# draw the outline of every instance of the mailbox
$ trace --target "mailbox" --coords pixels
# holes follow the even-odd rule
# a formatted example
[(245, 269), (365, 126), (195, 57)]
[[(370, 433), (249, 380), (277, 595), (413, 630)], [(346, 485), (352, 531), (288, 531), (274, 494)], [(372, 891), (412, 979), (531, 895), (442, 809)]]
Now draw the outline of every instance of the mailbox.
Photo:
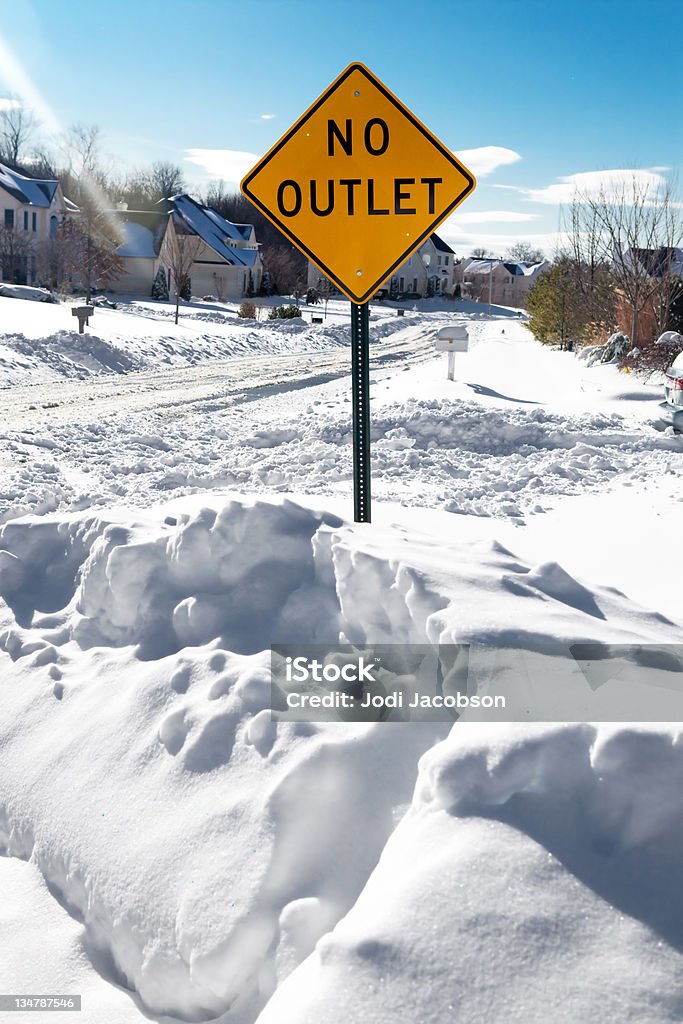
[(436, 346), (437, 350), (452, 352), (468, 352), (468, 333), (466, 327), (454, 326), (452, 327), (445, 327), (439, 330), (436, 337)]
[(78, 317), (79, 327), (79, 333), (84, 333), (84, 326), (89, 324), (89, 317), (94, 314), (94, 307), (89, 305), (77, 307), (72, 307), (72, 315)]
[(448, 352), (448, 361), (447, 378), (454, 381), (454, 374), (455, 352), (463, 353), (468, 351), (468, 333), (466, 328), (461, 326), (453, 326), (440, 329), (436, 335), (435, 346), (437, 350)]

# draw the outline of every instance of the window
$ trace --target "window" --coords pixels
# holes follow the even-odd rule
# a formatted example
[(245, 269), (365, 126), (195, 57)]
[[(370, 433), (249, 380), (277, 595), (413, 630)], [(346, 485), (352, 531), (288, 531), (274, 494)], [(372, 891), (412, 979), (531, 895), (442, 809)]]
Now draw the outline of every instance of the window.
[(36, 212), (32, 212), (32, 231), (35, 232), (37, 231), (37, 214)]
[(417, 292), (418, 288), (418, 283), (417, 278), (413, 278), (413, 282), (412, 287), (413, 292)]
[(50, 226), (49, 230), (50, 238), (55, 238), (57, 234), (58, 228), (58, 218), (55, 214), (50, 217)]
[(399, 291), (402, 292), (405, 290), (405, 286), (404, 277), (400, 277), (399, 280)]
[(439, 254), (438, 259), (438, 265), (441, 266), (441, 257)]
[(28, 225), (29, 219), (28, 211), (24, 211), (23, 216), (23, 226), (25, 231), (29, 230), (28, 229)]
[(449, 265), (449, 259), (448, 255), (445, 255), (444, 258), (444, 265), (447, 266)]
[(4, 225), (6, 230), (14, 230), (14, 209), (5, 209), (4, 221)]

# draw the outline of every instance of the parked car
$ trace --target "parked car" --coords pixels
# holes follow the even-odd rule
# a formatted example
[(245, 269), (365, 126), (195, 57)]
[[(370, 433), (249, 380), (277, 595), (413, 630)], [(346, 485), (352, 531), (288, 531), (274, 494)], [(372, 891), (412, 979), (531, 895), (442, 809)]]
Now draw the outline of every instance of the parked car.
[(660, 420), (667, 425), (672, 425), (676, 433), (683, 433), (683, 352), (681, 352), (666, 372), (665, 391), (665, 401), (659, 404)]

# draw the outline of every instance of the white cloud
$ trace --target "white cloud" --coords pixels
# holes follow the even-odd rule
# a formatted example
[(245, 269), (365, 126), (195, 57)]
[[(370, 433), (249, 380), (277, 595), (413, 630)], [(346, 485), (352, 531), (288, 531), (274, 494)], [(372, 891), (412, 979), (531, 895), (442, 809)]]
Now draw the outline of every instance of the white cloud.
[(572, 202), (578, 193), (597, 199), (602, 193), (607, 196), (628, 193), (635, 189), (639, 195), (650, 195), (653, 199), (666, 185), (666, 178), (660, 173), (663, 168), (637, 170), (633, 169), (617, 169), (583, 172), (560, 177), (556, 183), (540, 188), (522, 188), (518, 189), (528, 200), (545, 205), (556, 205)]
[(472, 149), (458, 151), (455, 155), (478, 177), (484, 177), (491, 173), (499, 167), (515, 163), (522, 159), (521, 155), (511, 149), (495, 146), (485, 146)]
[(509, 248), (517, 242), (522, 241), (542, 250), (547, 257), (551, 257), (561, 243), (567, 244), (567, 236), (560, 232), (547, 232), (532, 234), (525, 231), (512, 234), (501, 233), (494, 230), (490, 231), (473, 232), (458, 229), (457, 224), (449, 223), (450, 219), (436, 230), (454, 249), (458, 257), (467, 256), (476, 248), (483, 248), (495, 256), (503, 256)]
[(7, 111), (20, 108), (22, 104), (20, 100), (8, 97), (0, 97), (0, 112)]
[(498, 223), (519, 223), (532, 221), (539, 218), (540, 214), (509, 211), (467, 211), (461, 212), (457, 209), (449, 220), (453, 220), (454, 224), (475, 224)]
[(265, 120), (271, 120), (275, 118), (275, 115), (271, 113), (265, 113), (260, 115), (260, 119)]
[(202, 168), (210, 179), (221, 179), (229, 183), (239, 183), (259, 159), (257, 155), (249, 152), (225, 149), (194, 149), (185, 150), (185, 160)]

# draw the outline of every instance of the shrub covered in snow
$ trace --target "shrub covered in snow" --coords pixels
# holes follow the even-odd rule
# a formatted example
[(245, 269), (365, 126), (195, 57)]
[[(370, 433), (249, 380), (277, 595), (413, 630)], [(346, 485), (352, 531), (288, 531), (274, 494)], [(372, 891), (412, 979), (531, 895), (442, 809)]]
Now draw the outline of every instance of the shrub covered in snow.
[(268, 317), (270, 320), (279, 319), (292, 319), (301, 317), (301, 310), (297, 305), (291, 304), (287, 306), (277, 306), (272, 308)]
[(619, 363), (623, 361), (631, 348), (631, 342), (629, 336), (620, 332), (615, 332), (610, 336), (605, 344), (584, 347), (579, 354), (581, 359), (589, 365), (593, 365), (597, 363)]
[(252, 319), (256, 319), (256, 306), (254, 302), (250, 300), (245, 300), (241, 302), (238, 311), (238, 316), (241, 318)]

